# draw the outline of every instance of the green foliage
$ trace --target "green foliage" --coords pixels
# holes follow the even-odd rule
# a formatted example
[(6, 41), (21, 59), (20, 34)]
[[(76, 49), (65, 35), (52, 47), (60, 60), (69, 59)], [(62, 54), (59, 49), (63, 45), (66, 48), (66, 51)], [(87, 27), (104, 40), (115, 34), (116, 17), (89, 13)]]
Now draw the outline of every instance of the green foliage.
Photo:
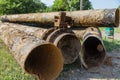
[[(72, 8), (73, 6), (73, 10), (79, 10), (80, 8), (80, 2), (79, 1), (81, 0), (71, 0), (71, 4), (70, 2), (71, 6)], [(93, 9), (93, 8), (90, 1), (88, 0), (83, 0), (83, 4), (82, 7), (83, 5), (82, 9), (85, 10)]]
[(65, 11), (69, 9), (68, 3), (67, 0), (55, 0), (53, 5), (52, 8), (53, 11)]
[(41, 12), (46, 9), (46, 7), (44, 3), (43, 3), (39, 0), (1, 0), (0, 3), (0, 12), (1, 16), (3, 14), (12, 14), (25, 13), (40, 12)]
[[(75, 10), (79, 10), (80, 8), (80, 0), (55, 0), (53, 6), (52, 7), (52, 11), (69, 11), (70, 9)], [(83, 0), (83, 10), (93, 9), (93, 8), (90, 1), (88, 0)]]
[(91, 2), (88, 0), (83, 0), (83, 10), (86, 10), (93, 9)]
[(18, 64), (12, 55), (13, 54), (9, 54), (11, 53), (9, 52), (7, 47), (5, 46), (1, 40), (0, 41), (0, 80), (35, 80), (35, 78), (24, 72), (20, 66)]

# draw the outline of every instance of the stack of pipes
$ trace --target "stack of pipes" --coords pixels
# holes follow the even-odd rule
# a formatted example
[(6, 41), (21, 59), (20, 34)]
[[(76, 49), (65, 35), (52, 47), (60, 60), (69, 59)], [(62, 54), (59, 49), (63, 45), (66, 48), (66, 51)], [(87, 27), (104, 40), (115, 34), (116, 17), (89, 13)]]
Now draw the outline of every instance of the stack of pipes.
[[(118, 27), (119, 25), (119, 10), (117, 9), (105, 9), (101, 10), (97, 9), (99, 10), (85, 10), (69, 12), (66, 12), (66, 16), (71, 17), (73, 23), (72, 27), (68, 28), (60, 28), (56, 29), (52, 27), (54, 23), (54, 17), (59, 14), (59, 12), (43, 13), (34, 13), (26, 14), (6, 15), (0, 16), (1, 21), (0, 26), (0, 39), (4, 41), (4, 42), (9, 48), (11, 52), (20, 65), (26, 72), (35, 76), (40, 80), (53, 80), (59, 75), (63, 68), (64, 63), (65, 64), (70, 64), (74, 62), (75, 62), (79, 57), (82, 64), (85, 68), (90, 68), (92, 67), (101, 65), (103, 63), (106, 56), (106, 51), (102, 40), (102, 36), (100, 31), (97, 27)], [(36, 23), (41, 25), (43, 25), (38, 27), (32, 26), (28, 26), (17, 23), (25, 23), (29, 24), (32, 23)], [(80, 43), (80, 38), (82, 41), (82, 43)], [(48, 29), (46, 29), (46, 25)]]

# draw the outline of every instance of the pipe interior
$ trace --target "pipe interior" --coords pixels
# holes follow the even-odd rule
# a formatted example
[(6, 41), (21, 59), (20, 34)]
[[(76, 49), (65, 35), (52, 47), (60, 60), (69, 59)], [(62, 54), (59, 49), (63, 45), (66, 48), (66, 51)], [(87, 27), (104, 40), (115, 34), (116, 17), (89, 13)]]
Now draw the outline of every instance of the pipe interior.
[(98, 66), (103, 62), (105, 55), (105, 51), (103, 46), (101, 42), (98, 38), (94, 37), (88, 37), (86, 40), (86, 42), (85, 40), (82, 48), (84, 48), (83, 51), (84, 57), (83, 58), (85, 62), (85, 65), (86, 63), (89, 68), (91, 67)]
[(37, 78), (38, 76), (40, 80), (54, 80), (54, 78), (56, 78), (59, 74), (61, 71), (63, 67), (63, 60), (60, 50), (58, 48), (51, 44), (44, 44), (42, 45), (41, 45), (33, 49), (27, 58), (25, 64), (25, 68), (26, 72), (31, 73), (29, 74), (37, 75)]
[(59, 41), (57, 45), (58, 47), (61, 51), (64, 58), (64, 63), (66, 64), (70, 64), (74, 62), (78, 57), (79, 56), (80, 48), (81, 47), (80, 42), (75, 35), (66, 35), (62, 37)]

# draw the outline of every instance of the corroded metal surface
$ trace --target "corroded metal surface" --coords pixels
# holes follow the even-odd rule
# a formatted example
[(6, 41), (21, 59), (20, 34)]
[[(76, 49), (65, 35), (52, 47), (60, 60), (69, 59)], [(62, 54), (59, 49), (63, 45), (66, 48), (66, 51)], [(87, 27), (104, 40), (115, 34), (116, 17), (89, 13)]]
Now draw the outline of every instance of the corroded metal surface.
[(70, 64), (74, 62), (76, 62), (74, 61), (78, 58), (81, 46), (81, 45), (78, 38), (76, 36), (73, 31), (72, 31), (68, 29), (67, 29), (62, 28), (58, 29), (54, 31), (49, 35), (48, 36), (46, 40), (47, 41), (54, 43), (61, 51), (64, 58), (64, 63), (66, 64)]
[(3, 42), (9, 47), (9, 49), (17, 61), (21, 66), (24, 70), (30, 74), (37, 76), (39, 80), (54, 80), (59, 74), (63, 68), (63, 59), (62, 55), (60, 51), (57, 47), (50, 43), (46, 42), (45, 41), (38, 38), (32, 35), (28, 35), (28, 34), (21, 30), (20, 30), (16, 28), (21, 26), (17, 25), (15, 26), (17, 27), (13, 27), (14, 25), (6, 23), (0, 23), (0, 39), (4, 41)]
[[(82, 28), (78, 30), (73, 30), (73, 31), (77, 37), (81, 39), (82, 41), (84, 39), (85, 35), (85, 33), (89, 33), (90, 32), (99, 36), (101, 39), (102, 37), (102, 35), (100, 29), (97, 27), (89, 27), (87, 28)], [(91, 31), (92, 31), (93, 32), (91, 32)]]
[(64, 63), (67, 64), (73, 63), (78, 57), (79, 55), (81, 45), (78, 38), (75, 36), (74, 32), (73, 32), (70, 30), (61, 28), (59, 29), (53, 29), (53, 28), (46, 30), (48, 29), (39, 28), (28, 26), (16, 24), (10, 23), (5, 23), (8, 25), (14, 28), (24, 32), (30, 35), (38, 37), (38, 38), (46, 40), (48, 42), (50, 42), (57, 46), (61, 51), (64, 59)]
[(17, 29), (26, 33), (30, 35), (35, 36), (41, 39), (41, 38), (43, 35), (47, 30), (47, 29), (42, 28), (38, 28), (30, 26), (28, 26), (17, 24), (4, 22), (4, 24), (16, 29)]
[[(90, 27), (88, 28), (84, 29), (86, 30), (82, 30), (77, 32), (82, 33), (82, 36), (80, 33), (80, 36), (79, 36), (82, 40), (81, 50), (80, 54), (80, 58), (83, 65), (87, 68), (98, 66), (100, 66), (103, 62), (105, 58), (106, 54), (105, 48), (103, 43), (101, 33), (99, 29), (94, 27)], [(78, 36), (79, 35), (76, 31), (75, 34), (76, 32)]]
[[(117, 9), (99, 9), (95, 10), (84, 10), (80, 11), (66, 12), (66, 16), (71, 17), (74, 22), (74, 26), (87, 26), (102, 27), (114, 27), (119, 26), (119, 10)], [(52, 25), (53, 27), (54, 23), (54, 17), (58, 15), (59, 15), (60, 12), (52, 12), (48, 13), (37, 13), (23, 14), (9, 15), (1, 16), (1, 20), (3, 21), (16, 22), (29, 22), (38, 23), (42, 25)]]

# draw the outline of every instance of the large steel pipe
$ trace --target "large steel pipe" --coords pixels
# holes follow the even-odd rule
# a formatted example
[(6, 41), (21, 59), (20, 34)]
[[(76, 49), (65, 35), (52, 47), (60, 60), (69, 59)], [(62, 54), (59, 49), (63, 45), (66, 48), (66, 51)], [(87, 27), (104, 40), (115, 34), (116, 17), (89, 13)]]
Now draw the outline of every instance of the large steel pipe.
[(53, 29), (53, 28), (46, 30), (48, 29), (39, 28), (28, 26), (21, 25), (17, 24), (9, 23), (4, 23), (16, 29), (20, 29), (19, 30), (31, 35), (33, 35), (39, 38), (47, 41), (52, 43), (58, 47), (61, 51), (64, 59), (64, 63), (67, 64), (73, 63), (78, 57), (79, 55), (81, 45), (78, 38), (76, 36), (71, 30), (65, 29), (59, 28), (61, 29)]
[[(67, 16), (71, 17), (74, 22), (74, 24), (73, 22), (74, 26), (87, 26), (102, 27), (115, 27), (119, 26), (119, 10), (117, 9), (97, 9), (95, 10), (84, 10), (78, 11), (66, 12), (66, 16)], [(49, 25), (53, 26), (54, 22), (54, 17), (59, 15), (60, 12), (52, 12), (48, 13), (37, 13), (23, 14), (9, 15), (5, 15), (0, 17), (2, 21), (17, 22), (25, 22), (34, 23), (38, 23), (42, 25), (47, 25), (51, 26)]]
[(80, 31), (79, 29), (75, 30), (73, 28), (73, 31), (77, 37), (81, 39), (82, 41), (84, 37), (84, 35), (87, 31), (88, 32), (98, 35), (101, 39), (102, 38), (102, 34), (99, 28), (97, 27), (90, 27), (86, 28), (80, 28)]
[[(16, 28), (12, 27), (13, 26), (5, 23), (1, 23), (0, 26), (0, 40), (1, 38), (4, 42), (9, 48), (9, 49), (17, 61), (26, 72), (28, 72), (28, 73), (38, 77), (39, 80), (54, 80), (59, 74), (63, 68), (63, 63), (64, 65), (63, 60), (64, 62), (62, 55), (60, 51), (57, 47), (52, 44), (42, 40), (34, 36), (26, 34), (25, 32), (21, 31)], [(19, 27), (18, 25), (17, 27)]]
[[(94, 27), (90, 27), (82, 31), (81, 32), (83, 36), (81, 36), (81, 33), (80, 36), (82, 40), (81, 50), (80, 57), (82, 64), (87, 68), (88, 68), (101, 65), (102, 64), (104, 60), (106, 55), (106, 51), (101, 37), (102, 37), (100, 32), (99, 29), (98, 29)], [(79, 35), (77, 32), (76, 33)], [(78, 32), (80, 33), (80, 31)]]
[(80, 52), (81, 45), (79, 40), (76, 36), (73, 31), (66, 29), (61, 28), (59, 29), (58, 29), (48, 34), (48, 38), (47, 36), (46, 40), (53, 43), (57, 46), (58, 46), (58, 47), (61, 51), (64, 58), (64, 63), (67, 64), (73, 63), (78, 57)]

